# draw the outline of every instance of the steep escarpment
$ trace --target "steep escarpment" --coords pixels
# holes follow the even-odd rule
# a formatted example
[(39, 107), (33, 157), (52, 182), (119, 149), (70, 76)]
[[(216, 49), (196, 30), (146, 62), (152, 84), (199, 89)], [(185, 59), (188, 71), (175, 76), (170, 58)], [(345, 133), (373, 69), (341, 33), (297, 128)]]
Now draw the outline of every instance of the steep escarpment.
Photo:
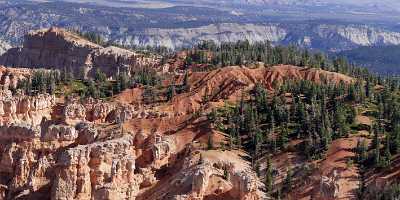
[(203, 41), (207, 41), (210, 40), (218, 43), (225, 42), (234, 42), (247, 40), (251, 42), (270, 41), (276, 43), (283, 41), (287, 34), (288, 31), (276, 24), (266, 25), (265, 26), (252, 24), (223, 23), (225, 24), (211, 24), (207, 26), (203, 26), (194, 28), (162, 29), (151, 28), (147, 29), (142, 33), (135, 35), (130, 40), (123, 40), (123, 39), (116, 41), (127, 45), (132, 44), (142, 46), (150, 45), (153, 46), (164, 46), (174, 48), (192, 46)]
[(23, 47), (10, 49), (5, 54), (0, 57), (0, 63), (6, 66), (15, 67), (43, 68), (52, 69), (56, 69), (74, 74), (77, 77), (86, 77), (93, 76), (98, 69), (105, 73), (109, 78), (119, 72), (128, 72), (136, 67), (148, 65), (153, 65), (157, 63), (157, 59), (153, 57), (149, 57), (116, 47), (111, 46), (106, 48), (91, 42), (75, 34), (62, 29), (55, 28), (51, 28), (32, 32), (25, 36)]
[(157, 46), (165, 46), (174, 48), (184, 46), (193, 46), (204, 40), (211, 40), (217, 43), (226, 42), (247, 41), (254, 42), (269, 41), (275, 44), (295, 44), (304, 47), (327, 50), (336, 51), (352, 49), (361, 46), (392, 45), (396, 45), (400, 44), (400, 33), (370, 26), (353, 24), (348, 25), (334, 24), (290, 24), (282, 24), (278, 23), (272, 24), (247, 24), (225, 23), (219, 24), (212, 24), (205, 26), (190, 28), (162, 29), (151, 28), (147, 29), (142, 33), (137, 34), (125, 39), (118, 39), (117, 42), (127, 45), (132, 44), (142, 46), (148, 45)]

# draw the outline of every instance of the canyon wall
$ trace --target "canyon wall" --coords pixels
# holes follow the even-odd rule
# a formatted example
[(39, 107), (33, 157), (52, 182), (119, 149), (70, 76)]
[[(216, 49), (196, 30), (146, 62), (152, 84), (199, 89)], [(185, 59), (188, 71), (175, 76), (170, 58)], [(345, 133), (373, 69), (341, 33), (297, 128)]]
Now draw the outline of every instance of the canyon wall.
[(130, 73), (131, 70), (137, 67), (150, 66), (156, 65), (158, 61), (156, 57), (149, 57), (127, 50), (111, 46), (105, 48), (97, 44), (91, 42), (75, 34), (62, 29), (53, 28), (31, 32), (25, 36), (23, 47), (10, 49), (0, 57), (0, 64), (11, 67), (20, 67), (37, 68), (56, 69), (74, 74), (77, 77), (93, 77), (98, 69), (103, 72), (109, 77), (114, 76), (119, 72), (125, 72)]

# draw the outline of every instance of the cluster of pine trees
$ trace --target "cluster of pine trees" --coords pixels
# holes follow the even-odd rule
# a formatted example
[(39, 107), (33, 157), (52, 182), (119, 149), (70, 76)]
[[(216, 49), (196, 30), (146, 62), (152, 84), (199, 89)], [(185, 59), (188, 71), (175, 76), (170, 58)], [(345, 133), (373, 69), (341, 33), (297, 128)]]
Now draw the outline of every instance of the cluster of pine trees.
[(236, 107), (226, 107), (220, 110), (213, 112), (212, 115), (217, 115), (219, 119), (215, 120), (216, 126), (229, 135), (230, 141), (230, 147), (234, 148), (243, 147), (249, 151), (255, 160), (261, 155), (263, 155), (267, 152), (276, 152), (281, 149), (284, 149), (291, 138), (304, 139), (304, 143), (301, 147), (306, 157), (310, 159), (316, 159), (321, 157), (331, 141), (338, 138), (345, 137), (349, 134), (350, 127), (354, 122), (357, 112), (354, 107), (349, 104), (347, 99), (352, 95), (357, 96), (352, 98), (358, 98), (363, 94), (360, 90), (354, 94), (350, 93), (350, 87), (343, 84), (335, 85), (321, 85), (308, 81), (292, 81), (283, 85), (273, 94), (269, 95), (267, 90), (258, 84), (250, 94), (250, 99), (245, 101), (243, 97)]
[(81, 97), (106, 98), (119, 93), (126, 89), (134, 87), (136, 85), (144, 85), (152, 88), (160, 85), (161, 78), (154, 69), (144, 67), (142, 68), (138, 68), (129, 73), (130, 75), (124, 72), (119, 73), (111, 79), (108, 79), (105, 73), (98, 69), (92, 78), (88, 79), (83, 79), (75, 77), (75, 76), (71, 69), (65, 69), (61, 71), (55, 70), (40, 70), (36, 71), (28, 78), (19, 82), (16, 89), (21, 89), (25, 94), (32, 95), (47, 93), (53, 94), (57, 92), (60, 93), (64, 93), (67, 91), (60, 89), (64, 88), (73, 90), (71, 92)]
[[(251, 156), (253, 166), (257, 172), (261, 161), (265, 159), (265, 155), (288, 151), (294, 148), (298, 152), (302, 153), (305, 158), (309, 160), (322, 159), (333, 140), (348, 137), (352, 132), (356, 132), (355, 119), (358, 113), (357, 105), (372, 104), (380, 105), (383, 114), (378, 114), (383, 118), (390, 119), (397, 123), (400, 105), (397, 103), (393, 104), (393, 98), (385, 95), (393, 95), (397, 93), (392, 91), (375, 91), (376, 84), (391, 84), (393, 88), (398, 88), (397, 83), (371, 76), (365, 76), (365, 79), (360, 79), (351, 84), (318, 84), (307, 80), (293, 81), (287, 81), (280, 86), (276, 86), (274, 92), (269, 92), (259, 83), (248, 95), (244, 94), (240, 101), (235, 106), (226, 106), (210, 113), (214, 126), (221, 131), (226, 133), (229, 139), (228, 147), (232, 149), (239, 148), (245, 149)], [(379, 157), (377, 166), (384, 166), (390, 164), (390, 154), (400, 146), (392, 145), (388, 151), (385, 144), (393, 143), (400, 144), (400, 136), (398, 132), (386, 137), (385, 142), (379, 141), (383, 133), (384, 125), (380, 125), (370, 129), (375, 133), (376, 147), (380, 151), (373, 151)], [(264, 176), (266, 191), (277, 197), (290, 190), (292, 172), (289, 165), (287, 179), (283, 188), (272, 188), (275, 170), (269, 161), (266, 162), (267, 169)], [(289, 145), (290, 140), (299, 140), (303, 142), (295, 146)], [(361, 154), (365, 157), (367, 150), (375, 147), (366, 147), (365, 152)], [(400, 131), (400, 125), (397, 130)], [(362, 160), (367, 158), (359, 158)]]
[(56, 90), (57, 85), (61, 83), (62, 79), (61, 75), (58, 71), (54, 71), (38, 70), (40, 71), (35, 71), (32, 76), (31, 76), (26, 79), (19, 81), (16, 89), (21, 89), (25, 94), (29, 95), (33, 95), (45, 93), (54, 94)]
[(358, 76), (368, 74), (368, 70), (361, 68), (355, 67), (342, 57), (332, 59), (320, 52), (310, 52), (309, 50), (300, 48), (292, 45), (288, 46), (274, 46), (269, 42), (259, 42), (251, 43), (248, 41), (239, 41), (234, 43), (228, 42), (217, 45), (212, 41), (203, 41), (194, 48), (189, 50), (186, 60), (186, 65), (189, 66), (193, 64), (206, 64), (218, 67), (249, 64), (257, 62), (262, 62), (268, 65), (274, 65), (281, 64), (319, 68), (329, 71), (331, 71)]
[(365, 174), (375, 170), (385, 171), (390, 170), (394, 155), (398, 155), (400, 152), (400, 108), (399, 79), (389, 78), (388, 79), (380, 80), (381, 89), (373, 94), (369, 102), (376, 108), (369, 114), (375, 119), (370, 131), (370, 135), (372, 136), (372, 140), (369, 145), (366, 139), (361, 139), (359, 140), (355, 149), (356, 155), (356, 161), (359, 165), (361, 175), (360, 186), (358, 192), (359, 199), (364, 199), (368, 198), (377, 199), (395, 199), (400, 197), (400, 192), (398, 184), (389, 185), (381, 191), (373, 187), (366, 187), (366, 179)]
[(84, 32), (78, 29), (70, 28), (69, 31), (80, 36), (85, 39), (96, 44), (103, 46), (108, 45), (108, 43), (104, 38), (103, 36), (95, 32)]
[[(229, 141), (228, 148), (244, 148), (251, 155), (252, 163), (257, 172), (259, 162), (267, 155), (295, 148), (308, 159), (321, 159), (332, 141), (349, 135), (360, 130), (369, 130), (372, 140), (369, 144), (367, 139), (360, 139), (355, 150), (357, 155), (355, 161), (360, 167), (362, 176), (370, 170), (380, 169), (389, 170), (395, 154), (400, 154), (400, 102), (399, 79), (395, 77), (381, 77), (370, 73), (365, 69), (355, 67), (342, 58), (331, 59), (320, 53), (314, 53), (292, 46), (285, 47), (279, 46), (274, 47), (268, 42), (263, 42), (251, 44), (245, 41), (234, 43), (223, 43), (219, 45), (212, 42), (203, 42), (195, 48), (188, 50), (187, 66), (194, 64), (209, 64), (210, 69), (232, 65), (245, 65), (258, 62), (263, 62), (268, 65), (285, 64), (318, 68), (350, 75), (356, 79), (355, 83), (347, 84), (330, 85), (322, 80), (323, 84), (317, 84), (307, 81), (286, 81), (283, 85), (276, 87), (273, 93), (269, 94), (261, 85), (257, 85), (250, 94), (244, 94), (240, 101), (235, 105), (216, 110), (209, 114), (215, 127), (228, 135)], [(274, 181), (273, 175), (274, 170), (269, 158), (267, 159), (265, 177), (265, 190), (276, 197), (291, 188), (291, 173), (290, 166), (283, 188), (273, 189)], [(362, 179), (360, 186), (360, 200), (378, 195), (381, 200), (387, 197), (399, 197), (400, 193), (397, 186), (384, 189), (385, 195), (379, 191), (366, 189)], [(363, 115), (367, 114), (374, 122), (372, 126), (366, 127), (354, 124), (358, 111), (357, 107), (363, 110)], [(303, 141), (294, 147), (287, 144), (294, 139)]]

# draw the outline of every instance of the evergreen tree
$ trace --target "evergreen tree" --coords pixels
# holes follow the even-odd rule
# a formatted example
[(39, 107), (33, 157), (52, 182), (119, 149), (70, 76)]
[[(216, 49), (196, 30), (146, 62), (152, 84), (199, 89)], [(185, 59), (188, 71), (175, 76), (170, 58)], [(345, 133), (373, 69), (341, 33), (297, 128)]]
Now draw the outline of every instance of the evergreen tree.
[(390, 136), (390, 140), (391, 144), (390, 146), (392, 151), (396, 153), (400, 153), (400, 125), (396, 124), (397, 125), (394, 125), (393, 131), (391, 135)]
[(336, 139), (344, 136), (348, 134), (349, 129), (346, 123), (346, 117), (341, 106), (339, 106), (336, 108), (336, 112), (334, 114), (334, 123), (335, 131), (334, 138)]
[(355, 87), (352, 83), (350, 86), (349, 86), (347, 99), (350, 101), (356, 101), (357, 99), (357, 95)]
[(331, 135), (329, 131), (326, 127), (323, 127), (321, 130), (321, 135), (322, 147), (324, 151), (328, 150), (329, 145), (331, 141)]
[(367, 144), (365, 139), (359, 140), (358, 140), (356, 149), (357, 161), (359, 163), (362, 165), (364, 164), (368, 157), (368, 149)]
[(273, 174), (273, 170), (271, 160), (269, 154), (267, 157), (267, 166), (265, 176), (265, 189), (267, 193), (271, 193), (273, 190), (274, 183)]
[(224, 167), (224, 179), (228, 181), (230, 180), (230, 174), (227, 168), (228, 167)]
[(89, 81), (88, 90), (86, 95), (84, 96), (95, 98), (100, 98), (100, 92), (98, 88), (93, 81)]
[(289, 192), (292, 190), (292, 176), (293, 176), (291, 167), (289, 166), (287, 169), (287, 174), (285, 179), (283, 183), (283, 187), (284, 191)]
[(188, 83), (189, 79), (189, 75), (187, 71), (184, 76), (183, 82), (182, 85), (183, 91), (187, 91), (188, 90), (190, 86), (189, 85), (189, 81)]
[(380, 147), (380, 142), (379, 133), (380, 129), (377, 124), (376, 126), (375, 124), (374, 133), (373, 143), (374, 153), (373, 151), (374, 164), (375, 166), (379, 166), (381, 164)]
[(155, 92), (155, 89), (151, 87), (145, 87), (144, 91), (142, 95), (143, 95), (143, 100), (146, 104), (150, 104), (156, 102), (157, 98), (157, 96)]
[(370, 83), (370, 79), (367, 79), (365, 87), (366, 97), (368, 98), (372, 98), (373, 96), (373, 87), (371, 81)]
[(95, 73), (94, 80), (94, 81), (98, 83), (102, 83), (106, 82), (107, 78), (107, 76), (98, 68), (97, 68)]
[(167, 101), (173, 100), (171, 99), (174, 97), (176, 92), (175, 91), (175, 87), (174, 85), (170, 85), (167, 90), (166, 93)]
[(279, 136), (278, 142), (278, 146), (281, 148), (285, 148), (285, 147), (289, 140), (288, 135), (289, 137), (289, 133), (287, 127), (283, 127), (281, 132)]
[(214, 148), (214, 144), (213, 137), (212, 133), (209, 133), (208, 137), (207, 146), (207, 150), (213, 150)]
[(387, 167), (390, 166), (392, 157), (390, 149), (390, 136), (387, 132), (385, 139), (385, 141), (386, 139), (384, 148), (385, 150), (383, 156), (383, 167)]

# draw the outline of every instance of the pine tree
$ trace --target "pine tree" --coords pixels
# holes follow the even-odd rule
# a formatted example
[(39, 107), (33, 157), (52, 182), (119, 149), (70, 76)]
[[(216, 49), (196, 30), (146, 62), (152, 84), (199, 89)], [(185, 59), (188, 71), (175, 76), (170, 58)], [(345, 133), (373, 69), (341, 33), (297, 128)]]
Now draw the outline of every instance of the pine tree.
[(379, 134), (381, 130), (380, 128), (380, 124), (379, 123), (375, 123), (373, 126), (372, 130), (373, 134), (374, 138), (373, 136), (372, 144), (372, 148), (377, 149), (375, 148), (379, 148), (380, 144)]
[(260, 147), (263, 142), (263, 136), (261, 131), (258, 127), (255, 132), (254, 139), (253, 138), (254, 144), (254, 156), (256, 160), (258, 159), (258, 155), (260, 151), (261, 147)]
[(259, 84), (256, 84), (254, 91), (255, 100), (257, 109), (261, 111), (261, 112), (266, 111), (267, 101), (267, 93), (265, 89)]
[(328, 129), (327, 128), (323, 126), (321, 130), (321, 137), (322, 147), (324, 151), (328, 150), (330, 142), (331, 142), (331, 135)]
[(375, 166), (379, 166), (381, 162), (380, 149), (380, 143), (379, 132), (380, 130), (379, 125), (375, 125), (374, 130), (374, 136), (372, 144), (373, 144), (374, 152), (373, 156), (374, 160), (374, 164)]
[(95, 98), (100, 98), (100, 92), (98, 88), (93, 81), (89, 81), (88, 90), (86, 96), (88, 96), (97, 99)]
[(150, 104), (155, 102), (157, 100), (157, 96), (153, 87), (145, 87), (144, 91), (142, 95), (143, 96), (143, 100), (146, 104)]
[(104, 83), (107, 79), (106, 75), (98, 68), (97, 67), (94, 78), (95, 82), (100, 83)]
[(335, 133), (334, 138), (336, 139), (344, 136), (347, 135), (347, 134), (349, 130), (347, 129), (349, 129), (346, 123), (346, 118), (343, 112), (343, 108), (340, 106), (339, 106), (334, 114), (334, 121)]
[(267, 157), (267, 166), (265, 176), (265, 189), (267, 193), (271, 193), (273, 190), (274, 181), (273, 176), (273, 170), (271, 160), (269, 154)]
[(368, 157), (368, 149), (367, 144), (365, 139), (359, 140), (358, 140), (356, 149), (357, 161), (359, 164), (363, 165), (367, 159)]
[(392, 157), (390, 150), (390, 136), (387, 132), (385, 139), (386, 140), (385, 143), (384, 149), (385, 149), (383, 157), (384, 161), (383, 160), (384, 164), (383, 162), (384, 167), (386, 167), (390, 166)]
[(287, 169), (287, 174), (283, 184), (283, 187), (284, 191), (289, 192), (292, 190), (292, 176), (293, 176), (291, 167), (289, 166)]
[(48, 91), (49, 94), (54, 94), (56, 90), (56, 79), (53, 77), (51, 77), (50, 80)]
[(361, 174), (359, 184), (357, 191), (357, 199), (363, 200), (364, 198), (365, 200), (364, 195), (366, 186), (365, 188), (365, 182), (363, 173), (359, 173)]
[(209, 133), (208, 137), (207, 146), (207, 150), (213, 150), (214, 148), (213, 134), (211, 133)]
[(183, 82), (182, 85), (183, 91), (187, 91), (188, 90), (190, 86), (189, 85), (189, 74), (187, 71), (184, 76)]
[(368, 78), (366, 82), (365, 89), (366, 97), (368, 98), (372, 98), (373, 96), (373, 88), (371, 83), (369, 79)]
[(390, 141), (391, 143), (390, 147), (392, 151), (396, 153), (400, 153), (400, 125), (397, 124), (395, 125), (394, 126), (392, 134), (390, 134), (390, 139), (391, 137)]
[(349, 86), (347, 99), (350, 101), (355, 101), (357, 98), (356, 90), (354, 85), (352, 84)]
[(172, 99), (175, 95), (175, 87), (174, 85), (170, 85), (167, 90), (166, 93), (167, 101), (173, 100)]
[(284, 127), (283, 127), (280, 136), (279, 134), (278, 145), (280, 148), (285, 148), (285, 147), (289, 140), (288, 136), (289, 136), (288, 130), (286, 126)]

